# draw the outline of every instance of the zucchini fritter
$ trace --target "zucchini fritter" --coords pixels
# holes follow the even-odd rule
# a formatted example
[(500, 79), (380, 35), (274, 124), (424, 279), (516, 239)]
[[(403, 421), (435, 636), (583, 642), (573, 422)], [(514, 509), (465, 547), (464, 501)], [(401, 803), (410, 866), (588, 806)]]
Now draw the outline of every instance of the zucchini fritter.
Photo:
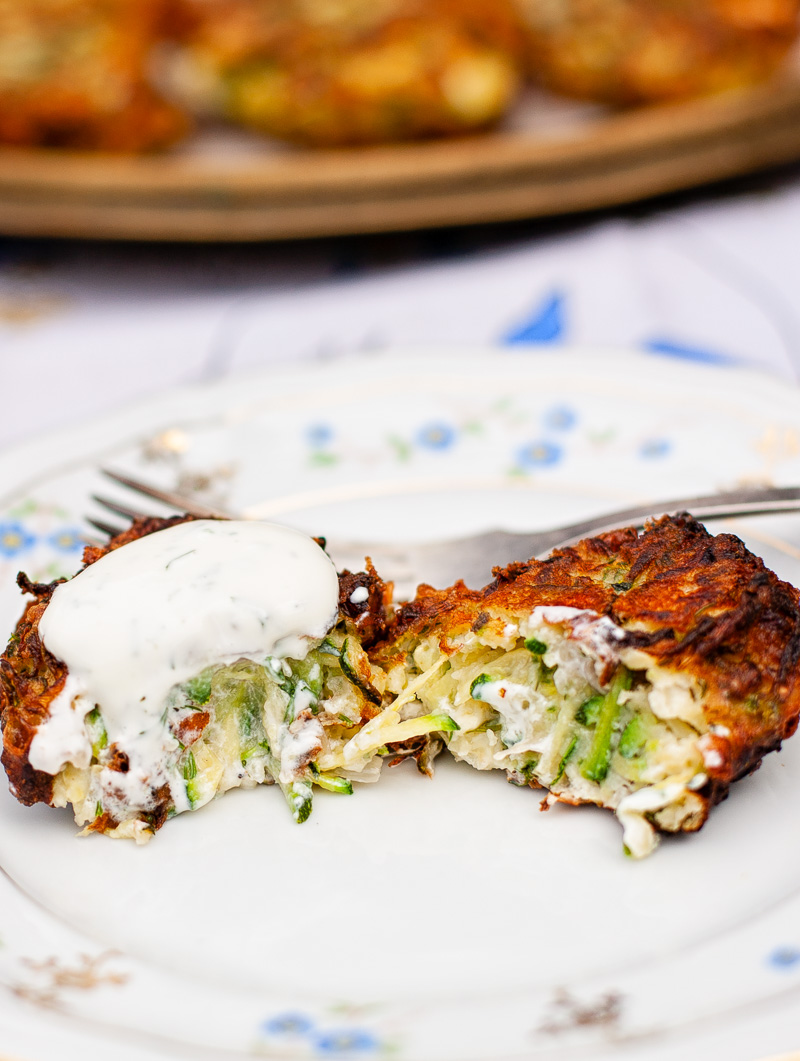
[(560, 0), (515, 0), (527, 29), (527, 65), (532, 75), (556, 91), (574, 96), (620, 104), (675, 100), (755, 84), (772, 74), (797, 36), (799, 0)]
[[(756, 768), (762, 757), (795, 731), (800, 713), (800, 601), (797, 590), (777, 578), (731, 534), (712, 536), (690, 515), (652, 522), (642, 534), (624, 528), (555, 552), (550, 558), (495, 570), (496, 580), (483, 590), (419, 588), (417, 597), (389, 617), (391, 590), (373, 570), (338, 575), (338, 619), (327, 618), (302, 659), (286, 654), (224, 659), (175, 684), (156, 699), (152, 740), (138, 773), (108, 719), (118, 719), (102, 696), (71, 695), (69, 670), (44, 645), (39, 628), (59, 583), (34, 586), (21, 574), (20, 587), (33, 596), (0, 663), (0, 715), (4, 744), (2, 759), (16, 797), (24, 803), (73, 804), (76, 821), (90, 831), (145, 841), (172, 814), (199, 807), (230, 788), (278, 782), (298, 822), (310, 814), (313, 785), (349, 793), (352, 780), (376, 780), (384, 757), (414, 757), (425, 774), (441, 747), (480, 770), (505, 769), (513, 784), (548, 788), (547, 802), (590, 803), (614, 809), (624, 828), (624, 847), (637, 858), (651, 852), (660, 832), (697, 831), (734, 781)], [(191, 520), (141, 520), (105, 548), (87, 548), (84, 570), (115, 550)], [(57, 736), (52, 767), (31, 749), (44, 731)], [(336, 575), (324, 565), (330, 583), (330, 608), (336, 614)], [(166, 567), (189, 555), (182, 538)], [(132, 708), (138, 733), (138, 683)]]
[[(69, 703), (57, 704), (69, 681), (68, 667), (45, 648), (38, 628), (60, 582), (36, 586), (20, 575), (21, 588), (33, 596), (0, 663), (0, 715), (4, 745), (2, 757), (13, 793), (23, 804), (73, 805), (76, 821), (88, 831), (145, 841), (174, 813), (199, 807), (231, 788), (278, 782), (297, 821), (304, 821), (311, 811), (312, 784), (339, 793), (352, 792), (351, 780), (375, 781), (382, 761), (374, 755), (347, 768), (329, 771), (318, 766), (320, 758), (350, 741), (366, 722), (380, 714), (382, 674), (371, 666), (362, 647), (383, 634), (388, 590), (373, 571), (339, 575), (339, 618), (323, 638), (315, 640), (301, 660), (279, 655), (254, 659), (245, 633), (242, 651), (250, 648), (250, 657), (210, 666), (172, 688), (163, 703), (155, 703), (154, 723), (139, 735), (146, 738), (144, 759), (128, 755), (133, 746), (122, 739), (142, 730), (138, 719), (122, 726), (119, 742), (109, 735), (107, 706), (67, 692)], [(140, 520), (104, 548), (86, 548), (84, 569), (144, 537), (193, 521), (179, 518)], [(32, 745), (47, 723), (55, 726), (53, 773), (32, 767)], [(64, 725), (65, 714), (78, 737), (72, 739)], [(425, 722), (416, 724), (416, 732), (426, 732)], [(238, 605), (243, 616), (248, 603)]]
[(794, 732), (800, 711), (800, 604), (797, 590), (777, 578), (731, 534), (713, 536), (686, 514), (654, 522), (639, 536), (634, 529), (621, 529), (555, 552), (550, 558), (496, 570), (496, 581), (480, 592), (460, 584), (441, 592), (426, 586), (397, 615), (391, 637), (374, 651), (374, 661), (387, 672), (387, 691), (396, 695), (394, 707), (404, 718), (431, 712), (449, 715), (460, 729), (444, 735), (451, 753), (480, 769), (504, 768), (513, 783), (550, 789), (549, 801), (596, 804), (614, 809), (623, 825), (626, 849), (639, 858), (655, 846), (657, 832), (694, 831), (702, 826), (712, 805), (724, 797), (730, 784), (757, 767), (762, 757)]
[(178, 139), (189, 126), (184, 114), (160, 97), (146, 79), (150, 51), (161, 30), (162, 0), (0, 0), (0, 142), (19, 145), (68, 147), (133, 152), (163, 147)]
[(306, 0), (183, 0), (185, 49), (176, 80), (190, 103), (196, 100), (238, 122), (288, 140), (320, 145), (363, 144), (473, 131), (495, 123), (505, 112), (519, 85), (519, 24), (507, 0)]

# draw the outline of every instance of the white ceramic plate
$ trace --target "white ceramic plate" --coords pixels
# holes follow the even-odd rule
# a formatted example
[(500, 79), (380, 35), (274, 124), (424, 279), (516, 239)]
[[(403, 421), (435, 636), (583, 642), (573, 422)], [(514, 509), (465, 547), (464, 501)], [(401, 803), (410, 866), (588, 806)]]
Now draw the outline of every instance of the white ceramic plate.
[[(231, 793), (201, 812), (172, 820), (145, 849), (97, 837), (79, 841), (67, 812), (21, 807), (3, 790), (0, 804), (0, 1051), (27, 1061), (347, 1057), (435, 1061), (487, 1061), (502, 1058), (748, 1059), (800, 1046), (800, 743), (789, 743), (715, 810), (702, 833), (668, 840), (643, 864), (625, 860), (615, 818), (593, 809), (556, 808), (541, 815), (536, 794), (445, 760), (430, 783), (406, 764), (347, 799), (319, 793), (311, 820), (296, 827), (275, 789)], [(709, 491), (747, 481), (800, 482), (800, 395), (784, 385), (756, 374), (622, 355), (491, 353), (484, 356), (420, 353), (366, 358), (170, 394), (96, 424), (0, 456), (0, 622), (8, 630), (22, 607), (13, 579), (20, 566), (34, 578), (50, 578), (77, 568), (82, 518), (104, 462), (323, 534), (375, 539), (447, 537), (500, 525), (511, 529), (544, 526), (637, 500)], [(800, 583), (800, 517), (742, 524), (743, 537), (784, 577)]]

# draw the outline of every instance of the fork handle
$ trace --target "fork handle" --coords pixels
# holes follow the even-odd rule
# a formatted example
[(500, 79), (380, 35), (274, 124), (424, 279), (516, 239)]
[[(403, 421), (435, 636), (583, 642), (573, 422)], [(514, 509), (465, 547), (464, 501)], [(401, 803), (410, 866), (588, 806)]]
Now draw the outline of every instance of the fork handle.
[(625, 526), (641, 528), (648, 519), (662, 515), (673, 515), (688, 509), (697, 520), (726, 518), (739, 515), (757, 515), (796, 511), (800, 505), (800, 487), (774, 488), (758, 487), (699, 497), (676, 499), (651, 505), (640, 505), (579, 522), (549, 531), (534, 533), (495, 532), (503, 539), (507, 548), (524, 555), (528, 545), (528, 555), (542, 555), (559, 546), (568, 546), (584, 538)]
[[(551, 530), (523, 533), (491, 531), (465, 538), (418, 545), (377, 547), (375, 557), (383, 577), (394, 582), (398, 599), (412, 597), (420, 581), (439, 586), (450, 585), (459, 578), (474, 589), (484, 585), (492, 578), (492, 568), (547, 555), (554, 548), (572, 544), (586, 537), (625, 526), (641, 527), (647, 519), (658, 515), (673, 514), (689, 509), (699, 519), (722, 518), (735, 515), (750, 515), (800, 510), (800, 488), (757, 488), (697, 498), (686, 498), (640, 505)], [(328, 547), (337, 565), (356, 569), (370, 549), (363, 544), (330, 541)]]

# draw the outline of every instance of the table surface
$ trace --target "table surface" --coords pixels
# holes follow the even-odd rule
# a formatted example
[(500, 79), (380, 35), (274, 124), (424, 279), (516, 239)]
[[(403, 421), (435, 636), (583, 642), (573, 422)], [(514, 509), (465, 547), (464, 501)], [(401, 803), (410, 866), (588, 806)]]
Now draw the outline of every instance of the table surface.
[(800, 373), (800, 170), (796, 170), (640, 209), (570, 221), (255, 246), (209, 247), (15, 240), (0, 241), (0, 372), (6, 397), (0, 425), (0, 446), (7, 446), (92, 417), (176, 385), (204, 381), (273, 364), (321, 361), (368, 349), (503, 346), (523, 357), (569, 345), (592, 349), (625, 348), (708, 362), (731, 360), (758, 366), (794, 382)]

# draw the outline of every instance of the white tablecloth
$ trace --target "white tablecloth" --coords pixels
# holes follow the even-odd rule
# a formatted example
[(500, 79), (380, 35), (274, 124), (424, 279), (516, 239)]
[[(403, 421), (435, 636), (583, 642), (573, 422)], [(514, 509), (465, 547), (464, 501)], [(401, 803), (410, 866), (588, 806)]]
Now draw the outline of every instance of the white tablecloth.
[(754, 364), (793, 381), (800, 373), (800, 183), (783, 182), (775, 188), (660, 210), (645, 219), (617, 218), (546, 226), (550, 235), (532, 235), (536, 227), (502, 228), (498, 237), (469, 234), (380, 238), (238, 248), (178, 247), (15, 241), (0, 242), (0, 369), (4, 395), (0, 445), (11, 445), (45, 429), (71, 424), (176, 384), (205, 380), (271, 363), (329, 358), (358, 348), (504, 345), (519, 356), (530, 356), (543, 346), (622, 347), (705, 361), (732, 360)]

